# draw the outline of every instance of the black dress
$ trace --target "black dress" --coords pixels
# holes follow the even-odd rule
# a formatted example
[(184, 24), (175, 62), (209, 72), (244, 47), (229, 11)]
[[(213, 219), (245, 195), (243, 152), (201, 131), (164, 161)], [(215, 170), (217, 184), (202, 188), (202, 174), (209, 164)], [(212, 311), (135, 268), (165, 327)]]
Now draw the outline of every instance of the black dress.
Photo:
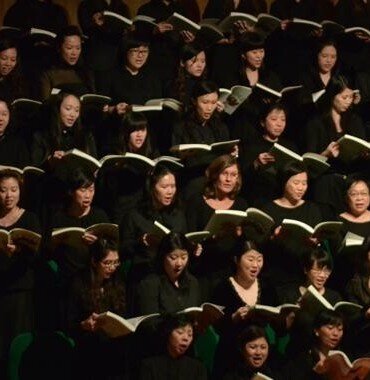
[[(35, 306), (34, 302), (35, 292), (35, 270), (37, 261), (34, 253), (30, 252), (24, 247), (20, 252), (16, 252), (10, 257), (3, 253), (0, 256), (0, 302), (1, 306), (0, 325), (0, 358), (4, 359), (12, 339), (19, 334), (35, 330)], [(21, 228), (40, 233), (40, 224), (35, 214), (26, 210), (16, 222), (10, 226), (0, 226), (3, 229), (9, 231), (15, 228)]]
[[(302, 242), (294, 239), (276, 238), (268, 242), (265, 252), (265, 273), (275, 285), (279, 286), (288, 283), (300, 282), (302, 280), (301, 265), (301, 257), (307, 248)], [(276, 202), (270, 202), (264, 205), (261, 209), (273, 218), (275, 222), (275, 226), (280, 226), (283, 219), (291, 219), (303, 222), (313, 227), (317, 224), (322, 221), (320, 210), (317, 205), (306, 200), (302, 205), (292, 208), (281, 207)]]
[(164, 354), (165, 355), (156, 356), (144, 359), (140, 364), (140, 370), (138, 380), (170, 380), (174, 379), (179, 380), (186, 380), (190, 379), (199, 380), (207, 380), (207, 371), (203, 364), (199, 361), (193, 358), (184, 355), (176, 359)]
[(180, 278), (178, 287), (171, 283), (166, 274), (152, 274), (142, 280), (137, 287), (136, 292), (136, 296), (134, 300), (134, 315), (144, 315), (154, 313), (174, 313), (189, 307), (195, 306), (199, 306), (201, 302), (201, 296), (198, 282), (196, 278), (186, 271), (184, 272)]
[[(296, 314), (293, 325), (289, 331), (290, 337), (289, 343), (287, 347), (287, 354), (290, 358), (293, 355), (308, 349), (312, 342), (312, 334), (313, 324), (315, 316), (311, 315), (303, 310), (298, 310)], [(299, 290), (299, 285), (289, 285), (279, 288), (277, 292), (280, 304), (287, 303), (297, 303), (302, 296)], [(325, 291), (322, 295), (329, 303), (333, 305), (343, 299), (338, 292), (329, 288), (325, 288)]]
[(130, 273), (130, 284), (135, 283), (141, 279), (147, 274), (153, 272), (156, 253), (155, 249), (146, 246), (142, 239), (144, 234), (150, 234), (153, 230), (155, 220), (175, 232), (187, 233), (187, 224), (184, 212), (181, 208), (175, 207), (166, 207), (161, 210), (156, 210), (146, 204), (142, 203), (135, 209), (131, 210), (128, 214), (124, 216), (120, 222), (121, 244), (121, 252), (124, 259), (132, 260), (132, 267)]
[(83, 32), (88, 38), (84, 43), (86, 61), (90, 67), (94, 72), (95, 81), (97, 93), (102, 94), (108, 94), (111, 84), (111, 77), (112, 69), (118, 64), (117, 59), (119, 43), (122, 37), (122, 32), (118, 27), (118, 31), (105, 23), (101, 26), (93, 22), (93, 15), (98, 12), (109, 11), (116, 13), (129, 18), (129, 11), (127, 5), (120, 0), (115, 0), (108, 2), (104, 0), (85, 0), (80, 3), (78, 10), (78, 20)]
[[(83, 330), (80, 326), (80, 323), (85, 320), (93, 313), (101, 313), (110, 311), (123, 317), (125, 313), (125, 287), (123, 279), (119, 274), (115, 282), (109, 281), (105, 281), (101, 285), (99, 294), (94, 296), (98, 298), (93, 302), (91, 298), (91, 281), (92, 275), (89, 267), (86, 270), (78, 274), (72, 282), (68, 293), (67, 306), (67, 330), (74, 340), (76, 345), (75, 350), (76, 360), (75, 369), (78, 377), (82, 379), (111, 379), (111, 376), (116, 375), (124, 376), (128, 368), (128, 346), (132, 338), (131, 336), (127, 337), (109, 338), (98, 332), (91, 332)], [(113, 298), (112, 291), (113, 286), (115, 295)], [(109, 368), (107, 368), (106, 362), (110, 362)]]
[(112, 74), (112, 84), (108, 95), (112, 98), (113, 104), (117, 104), (123, 102), (130, 104), (134, 104), (143, 105), (148, 100), (162, 97), (162, 85), (157, 76), (147, 67), (142, 68), (136, 75), (132, 75), (125, 67), (117, 67)]
[[(219, 305), (225, 306), (224, 311), (225, 315), (218, 326), (215, 326), (220, 337), (219, 343), (216, 351), (214, 363), (215, 363), (214, 370), (215, 378), (221, 378), (225, 371), (232, 369), (237, 365), (238, 361), (239, 353), (237, 349), (237, 338), (243, 329), (250, 324), (258, 324), (263, 326), (267, 325), (266, 321), (255, 320), (251, 319), (236, 323), (232, 321), (232, 314), (240, 308), (247, 305), (241, 298), (229, 277), (223, 280), (214, 291), (213, 295), (212, 302)], [(276, 304), (276, 296), (274, 290), (265, 282), (258, 281), (258, 291), (257, 304), (271, 305), (272, 306)]]
[[(90, 261), (90, 256), (86, 245), (86, 249), (77, 250), (69, 246), (64, 245), (57, 248), (55, 252), (52, 252), (52, 257), (58, 264), (60, 269), (61, 275), (67, 279), (71, 279), (76, 273), (86, 268)], [(79, 218), (69, 216), (66, 211), (62, 210), (52, 216), (51, 228), (53, 229), (69, 227), (80, 227), (85, 228), (98, 223), (108, 223), (109, 221), (105, 212), (93, 206), (88, 214)]]
[[(327, 160), (331, 166), (329, 171), (315, 180), (312, 187), (312, 195), (317, 203), (323, 204), (329, 214), (327, 218), (333, 219), (336, 215), (342, 212), (345, 208), (343, 197), (345, 190), (345, 184), (343, 175), (348, 175), (352, 173), (362, 173), (364, 176), (368, 171), (368, 160), (361, 157), (349, 163), (343, 161), (340, 157)], [(307, 125), (304, 132), (305, 144), (304, 151), (321, 154), (331, 142), (336, 141), (345, 134), (349, 134), (366, 140), (365, 130), (362, 121), (358, 115), (352, 112), (348, 112), (342, 115), (343, 122), (345, 122), (346, 127), (342, 133), (337, 133), (331, 120), (326, 116), (322, 115), (311, 120)]]
[[(227, 126), (219, 119), (218, 115), (214, 115), (209, 121), (203, 124), (193, 116), (187, 115), (184, 120), (174, 126), (172, 138), (172, 145), (185, 144), (210, 144), (229, 140), (229, 132)], [(185, 199), (188, 200), (192, 195), (203, 192), (205, 170), (208, 166), (219, 154), (209, 152), (194, 155), (185, 160), (185, 169), (183, 172), (183, 194)]]
[[(240, 158), (243, 174), (243, 182), (244, 186), (242, 192), (251, 205), (258, 207), (278, 197), (280, 189), (277, 173), (277, 165), (261, 165), (256, 169), (254, 166), (254, 162), (257, 158), (259, 154), (270, 151), (274, 144), (273, 142), (267, 140), (260, 134), (255, 141), (249, 141), (245, 144), (242, 144), (243, 149), (241, 149)], [(284, 138), (279, 138), (277, 143), (293, 151), (297, 152), (296, 146), (288, 140)]]
[[(191, 270), (201, 281), (204, 293), (204, 297), (208, 298), (213, 291), (217, 284), (232, 273), (233, 263), (233, 256), (232, 254), (234, 246), (235, 236), (223, 236), (222, 238), (214, 239), (208, 239), (202, 243), (203, 250), (201, 255), (193, 259)], [(203, 231), (209, 220), (216, 210), (209, 206), (205, 201), (202, 194), (196, 194), (189, 199), (187, 205), (186, 214), (189, 231)], [(229, 210), (238, 210), (245, 211), (248, 206), (246, 201), (242, 197), (237, 197)]]
[(30, 155), (26, 145), (24, 141), (18, 136), (13, 133), (9, 132), (9, 133), (5, 132), (0, 138), (0, 165), (10, 166), (17, 167), (22, 169), (26, 166), (30, 164)]

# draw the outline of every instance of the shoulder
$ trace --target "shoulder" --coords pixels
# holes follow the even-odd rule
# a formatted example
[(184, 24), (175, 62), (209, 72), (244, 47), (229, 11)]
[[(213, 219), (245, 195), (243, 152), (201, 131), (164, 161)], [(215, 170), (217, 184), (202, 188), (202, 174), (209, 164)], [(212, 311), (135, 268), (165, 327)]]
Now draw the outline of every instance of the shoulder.
[(25, 210), (19, 222), (23, 225), (25, 226), (25, 228), (35, 231), (35, 232), (39, 232), (41, 229), (40, 223), (39, 219), (37, 215), (31, 211)]

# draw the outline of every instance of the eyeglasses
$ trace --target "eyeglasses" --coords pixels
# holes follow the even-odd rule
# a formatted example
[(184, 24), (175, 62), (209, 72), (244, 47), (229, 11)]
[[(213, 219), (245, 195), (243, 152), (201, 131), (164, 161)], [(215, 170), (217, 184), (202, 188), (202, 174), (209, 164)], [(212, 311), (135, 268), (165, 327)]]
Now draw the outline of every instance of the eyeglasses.
[(331, 274), (331, 270), (327, 268), (322, 268), (318, 269), (311, 269), (311, 272), (314, 274), (319, 275), (317, 274), (322, 274), (326, 276), (329, 276)]
[(348, 193), (349, 197), (354, 198), (359, 197), (364, 198), (369, 196), (369, 192), (352, 192)]
[(117, 260), (115, 261), (102, 261), (101, 264), (106, 268), (115, 268), (119, 267), (121, 263), (119, 262), (121, 261)]
[(134, 48), (129, 50), (129, 53), (137, 55), (145, 55), (149, 54), (149, 49), (142, 49)]

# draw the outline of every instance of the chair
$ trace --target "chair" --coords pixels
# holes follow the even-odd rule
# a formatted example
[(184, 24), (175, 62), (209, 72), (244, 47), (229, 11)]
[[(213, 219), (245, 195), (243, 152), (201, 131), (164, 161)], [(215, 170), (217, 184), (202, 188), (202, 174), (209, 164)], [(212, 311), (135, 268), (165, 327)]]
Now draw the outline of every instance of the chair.
[(215, 353), (219, 340), (219, 336), (211, 325), (206, 330), (202, 335), (198, 336), (194, 346), (195, 356), (201, 360), (207, 368), (209, 373), (212, 373)]
[(34, 379), (41, 380), (45, 380), (49, 379), (58, 380), (72, 379), (74, 374), (74, 341), (70, 338), (60, 331), (55, 331), (51, 332), (29, 332), (21, 334), (14, 338), (10, 346), (8, 368), (8, 380), (30, 380)]

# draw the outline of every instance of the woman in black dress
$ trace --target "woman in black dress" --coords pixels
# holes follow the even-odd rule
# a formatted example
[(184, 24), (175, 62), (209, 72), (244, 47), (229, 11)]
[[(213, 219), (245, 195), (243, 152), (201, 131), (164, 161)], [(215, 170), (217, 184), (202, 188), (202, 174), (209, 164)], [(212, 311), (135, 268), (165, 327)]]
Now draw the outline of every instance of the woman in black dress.
[(168, 316), (163, 322), (159, 329), (161, 349), (161, 353), (156, 356), (146, 358), (140, 364), (138, 380), (186, 380), (190, 378), (196, 380), (207, 380), (207, 371), (203, 364), (193, 358), (188, 356), (188, 353), (194, 340), (194, 327), (190, 320), (183, 316)]
[[(5, 360), (11, 342), (14, 337), (21, 333), (33, 331), (35, 327), (35, 307), (34, 303), (35, 291), (36, 252), (34, 252), (19, 242), (10, 241), (3, 249), (0, 256), (0, 269), (1, 273), (0, 300), (1, 306), (0, 329), (0, 361)], [(0, 172), (0, 228), (9, 231), (15, 228), (21, 228), (40, 233), (40, 224), (38, 219), (35, 214), (22, 208), (19, 204), (23, 181), (20, 174), (10, 169), (5, 169)]]
[[(285, 138), (284, 133), (286, 128), (288, 112), (286, 107), (282, 103), (278, 102), (266, 106), (260, 116), (260, 121), (258, 126), (259, 132), (255, 139), (250, 139), (251, 132), (242, 140), (240, 156), (243, 172), (245, 175), (246, 186), (243, 192), (247, 197), (251, 204), (258, 206), (270, 200), (274, 199), (278, 196), (279, 186), (277, 176), (278, 167), (275, 163), (275, 159), (272, 153), (268, 152), (276, 143), (294, 151), (298, 149), (289, 139)], [(245, 128), (246, 133), (248, 128)]]
[[(103, 166), (99, 173), (97, 185), (97, 202), (111, 217), (112, 221), (119, 223), (124, 215), (135, 207), (142, 197), (144, 192), (146, 176), (145, 172), (134, 165), (127, 164), (115, 166), (109, 165)], [(124, 116), (120, 122), (117, 129), (111, 128), (106, 133), (106, 141), (102, 143), (101, 150), (101, 156), (110, 155), (123, 155), (126, 153), (132, 153), (144, 156), (151, 159), (155, 159), (158, 155), (157, 151), (152, 140), (147, 118), (144, 113), (128, 111)]]
[(41, 74), (39, 96), (43, 100), (48, 99), (50, 96), (53, 88), (65, 89), (71, 87), (77, 88), (81, 94), (95, 92), (95, 87), (92, 75), (82, 61), (82, 34), (77, 26), (70, 25), (70, 26), (64, 28), (57, 36), (57, 47), (58, 59), (57, 63)]
[(28, 97), (29, 91), (26, 85), (26, 81), (21, 69), (18, 46), (16, 42), (10, 39), (1, 38), (0, 41), (0, 97), (5, 99), (10, 102), (18, 98), (24, 97)]
[(364, 237), (370, 235), (370, 212), (369, 208), (370, 204), (370, 185), (366, 180), (360, 177), (348, 179), (346, 195), (347, 210), (339, 215), (339, 220), (344, 223), (344, 233), (351, 232)]
[(153, 259), (155, 258), (158, 241), (157, 235), (153, 235), (154, 227), (154, 222), (157, 221), (172, 231), (186, 233), (187, 229), (185, 214), (179, 203), (177, 187), (177, 180), (174, 173), (162, 164), (157, 164), (151, 173), (149, 173), (147, 180), (147, 192), (142, 202), (126, 216), (122, 218), (120, 225), (121, 237), (121, 248), (123, 257), (132, 260), (131, 282), (137, 281), (143, 278), (147, 274), (153, 272)]
[[(229, 155), (222, 155), (213, 161), (206, 171), (206, 184), (203, 192), (195, 195), (188, 200), (186, 213), (189, 231), (202, 231), (216, 210), (240, 210), (244, 211), (248, 208), (245, 200), (238, 195), (242, 183), (240, 171), (236, 158)], [(216, 284), (231, 272), (232, 260), (232, 256), (229, 252), (233, 249), (234, 240), (238, 232), (236, 228), (233, 229), (227, 228), (218, 236), (208, 239), (202, 243), (203, 251), (201, 255), (194, 259), (194, 266), (192, 269), (202, 280), (202, 286), (205, 293), (205, 299), (211, 293)]]
[[(51, 217), (51, 229), (55, 229), (69, 227), (79, 227), (86, 228), (95, 224), (109, 222), (106, 213), (102, 210), (93, 206), (93, 201), (95, 193), (95, 179), (94, 175), (81, 169), (76, 169), (69, 174), (69, 179), (66, 185), (65, 198), (61, 208), (54, 213)], [(98, 239), (93, 233), (85, 233), (82, 238), (84, 244), (78, 249), (67, 244), (63, 244), (55, 249), (52, 256), (59, 265), (62, 278), (68, 280), (76, 273), (86, 268), (89, 262), (89, 257), (88, 246), (94, 243)]]
[(338, 349), (343, 337), (344, 331), (344, 321), (341, 315), (334, 311), (329, 310), (325, 310), (318, 315), (315, 320), (312, 327), (308, 331), (311, 338), (311, 347), (302, 352), (301, 351), (294, 353), (290, 357), (290, 361), (282, 372), (282, 379), (318, 380), (327, 378), (325, 374), (327, 367), (325, 367), (325, 360), (330, 350)]
[(353, 336), (351, 336), (352, 348), (358, 357), (368, 352), (368, 342), (370, 331), (370, 238), (367, 237), (356, 256), (357, 256), (355, 273), (346, 286), (345, 292), (348, 299), (351, 302), (357, 303), (363, 306), (363, 310), (362, 317), (356, 322), (358, 323), (357, 328), (353, 329)]
[[(312, 285), (329, 303), (333, 305), (337, 302), (341, 301), (341, 297), (338, 292), (327, 287), (326, 284), (333, 270), (333, 262), (329, 253), (321, 248), (316, 248), (305, 253), (302, 260), (303, 264), (303, 270), (305, 278), (302, 282), (292, 285), (282, 287), (278, 289), (278, 293), (279, 303), (299, 303), (301, 298), (307, 290), (308, 286)], [(289, 331), (290, 335), (290, 340), (287, 348), (288, 356), (301, 350), (308, 349), (310, 343), (311, 327), (315, 316), (310, 314), (302, 308), (296, 314), (292, 325)]]
[(304, 197), (308, 189), (308, 177), (306, 169), (304, 165), (300, 163), (290, 162), (285, 165), (279, 173), (282, 193), (280, 197), (265, 204), (261, 209), (271, 216), (275, 222), (274, 238), (270, 241), (266, 257), (266, 267), (267, 271), (266, 275), (270, 276), (272, 282), (278, 286), (288, 282), (295, 282), (300, 280), (300, 258), (305, 249), (311, 246), (316, 242), (310, 241), (302, 241), (292, 236), (280, 235), (282, 219), (291, 219), (303, 222), (313, 227), (317, 224), (322, 221), (320, 210), (316, 204), (310, 201), (306, 201)]
[(237, 344), (240, 358), (235, 368), (230, 369), (222, 378), (222, 380), (252, 380), (257, 372), (271, 377), (273, 374), (266, 364), (267, 364), (269, 353), (269, 345), (265, 330), (262, 327), (254, 325), (250, 325), (241, 332), (235, 344)]
[(93, 135), (82, 126), (80, 117), (81, 103), (79, 99), (76, 95), (66, 92), (61, 92), (50, 99), (50, 119), (45, 122), (49, 123), (42, 130), (35, 132), (32, 143), (31, 156), (33, 164), (37, 166), (45, 165), (51, 167), (55, 166), (68, 150), (76, 148), (88, 154), (96, 157), (96, 147)]
[(17, 167), (22, 169), (30, 163), (29, 152), (24, 141), (18, 135), (15, 130), (14, 125), (12, 125), (10, 107), (8, 103), (0, 97), (0, 165), (7, 165)]
[(68, 296), (67, 320), (69, 331), (76, 343), (77, 373), (81, 379), (111, 379), (113, 375), (124, 375), (127, 363), (125, 349), (125, 341), (121, 338), (108, 338), (100, 334), (97, 319), (98, 314), (109, 311), (119, 315), (123, 317), (126, 312), (126, 305), (125, 286), (122, 275), (119, 271), (120, 261), (118, 253), (118, 246), (116, 242), (104, 239), (98, 239), (89, 247), (90, 262), (83, 272), (79, 273), (74, 279), (71, 285)]
[(189, 105), (193, 88), (195, 84), (204, 79), (206, 75), (206, 53), (201, 47), (194, 44), (185, 44), (180, 53), (180, 61), (178, 70), (178, 74), (167, 90), (167, 96), (174, 98), (182, 102), (185, 106)]
[(134, 299), (134, 315), (143, 315), (153, 313), (173, 313), (184, 309), (188, 307), (199, 306), (201, 302), (201, 298), (200, 291), (197, 279), (187, 271), (190, 256), (194, 253), (194, 247), (183, 234), (171, 232), (163, 238), (159, 246), (157, 257), (157, 272), (149, 275), (140, 282), (136, 289), (136, 296)]
[(368, 156), (360, 156), (349, 161), (342, 158), (338, 141), (343, 135), (347, 134), (364, 139), (366, 139), (364, 126), (359, 116), (350, 109), (353, 104), (354, 95), (347, 79), (341, 75), (337, 77), (332, 77), (325, 94), (326, 105), (324, 107), (324, 111), (307, 123), (305, 131), (305, 151), (318, 153), (328, 158), (331, 165), (331, 171), (317, 179), (314, 185), (313, 195), (316, 201), (325, 207), (331, 218), (344, 210), (342, 193), (345, 187), (345, 183), (342, 175), (361, 172), (364, 176), (367, 172), (368, 160)]
[[(191, 98), (191, 105), (181, 121), (174, 126), (172, 138), (172, 145), (187, 144), (210, 144), (229, 140), (229, 132), (227, 126), (221, 121), (218, 110), (219, 93), (219, 89), (213, 82), (207, 81), (201, 81), (194, 86)], [(196, 193), (201, 191), (204, 183), (204, 172), (206, 168), (219, 154), (211, 152), (202, 153), (191, 155), (185, 160), (186, 167), (186, 171), (184, 175), (184, 194), (186, 200)], [(235, 155), (237, 151), (237, 146), (228, 149)]]
[(234, 274), (222, 281), (214, 291), (213, 302), (220, 305), (225, 306), (224, 312), (225, 316), (218, 327), (218, 332), (220, 335), (220, 341), (216, 352), (214, 372), (215, 371), (216, 378), (221, 378), (225, 371), (232, 368), (236, 364), (235, 360), (238, 355), (235, 345), (235, 340), (246, 324), (256, 323), (259, 324), (266, 324), (266, 322), (254, 318), (251, 311), (255, 304), (274, 305), (276, 300), (273, 290), (265, 282), (260, 280), (260, 275), (264, 262), (264, 255), (254, 242), (246, 240), (240, 236), (233, 250), (235, 267)]

